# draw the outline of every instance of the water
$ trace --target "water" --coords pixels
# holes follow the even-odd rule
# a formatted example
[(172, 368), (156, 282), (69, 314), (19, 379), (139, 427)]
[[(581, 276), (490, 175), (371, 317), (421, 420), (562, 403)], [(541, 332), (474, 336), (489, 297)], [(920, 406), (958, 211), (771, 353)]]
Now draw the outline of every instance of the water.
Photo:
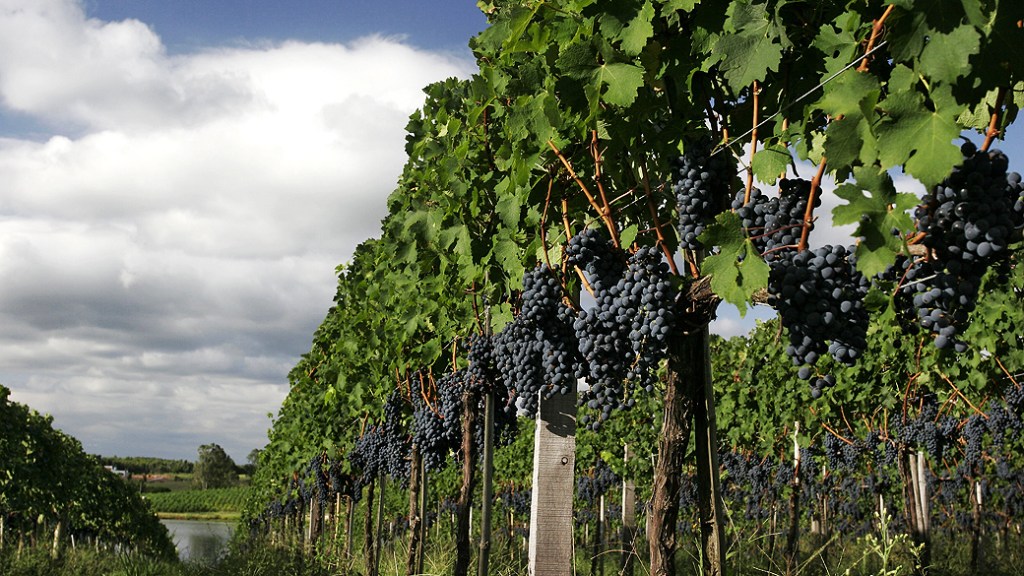
[(180, 559), (184, 561), (210, 562), (217, 559), (225, 549), (234, 529), (234, 523), (211, 521), (179, 520), (165, 519), (161, 521), (167, 528), (178, 551)]

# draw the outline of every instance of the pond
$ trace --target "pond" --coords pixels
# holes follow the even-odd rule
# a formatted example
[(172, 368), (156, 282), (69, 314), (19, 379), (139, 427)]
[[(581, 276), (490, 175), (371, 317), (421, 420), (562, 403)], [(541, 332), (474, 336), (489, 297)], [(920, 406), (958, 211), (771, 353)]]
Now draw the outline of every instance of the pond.
[(165, 519), (161, 521), (167, 528), (178, 551), (179, 558), (184, 561), (210, 562), (216, 559), (224, 552), (234, 530), (234, 524), (227, 522)]

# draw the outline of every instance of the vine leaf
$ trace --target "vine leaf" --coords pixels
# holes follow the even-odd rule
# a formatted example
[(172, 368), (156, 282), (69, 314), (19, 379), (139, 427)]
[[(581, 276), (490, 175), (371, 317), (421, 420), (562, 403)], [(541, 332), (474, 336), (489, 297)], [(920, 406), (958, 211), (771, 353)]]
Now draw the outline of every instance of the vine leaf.
[(792, 161), (789, 149), (784, 146), (776, 144), (766, 147), (755, 153), (751, 161), (751, 168), (756, 178), (761, 182), (768, 184), (774, 184), (777, 180), (780, 174), (784, 174)]
[(958, 148), (952, 141), (960, 135), (960, 128), (956, 123), (956, 119), (963, 109), (963, 105), (957, 105), (948, 86), (938, 86), (932, 92), (934, 111), (925, 106), (922, 96), (916, 92), (905, 92), (893, 93), (879, 104), (892, 119), (878, 127), (879, 154), (884, 168), (903, 165), (906, 171), (929, 187), (941, 181), (962, 158)]
[(652, 22), (655, 15), (655, 11), (651, 1), (646, 1), (637, 15), (623, 30), (620, 36), (622, 41), (621, 47), (624, 53), (631, 55), (637, 55), (646, 47), (648, 40), (654, 35), (654, 28)]
[(597, 67), (593, 73), (593, 87), (599, 91), (604, 84), (607, 88), (602, 99), (607, 103), (623, 107), (628, 106), (634, 102), (637, 96), (638, 89), (643, 85), (643, 69), (633, 64), (621, 63), (608, 63)]
[(769, 268), (761, 257), (751, 241), (743, 235), (739, 216), (732, 212), (724, 212), (700, 235), (699, 241), (706, 246), (718, 246), (720, 250), (718, 254), (706, 257), (701, 265), (701, 273), (711, 277), (711, 287), (715, 294), (739, 309), (741, 316), (745, 316), (748, 302), (757, 291), (766, 287), (768, 282)]
[[(902, 233), (911, 229), (913, 224), (907, 211), (917, 204), (918, 200), (914, 194), (897, 192), (891, 177), (887, 172), (876, 167), (858, 167), (854, 169), (855, 182), (849, 182), (837, 187), (834, 194), (848, 203), (833, 208), (833, 225), (859, 224), (855, 235), (863, 239), (856, 247), (857, 267), (866, 276), (871, 277), (883, 271), (892, 263), (903, 248)], [(892, 234), (893, 230), (897, 230), (899, 234)]]
[(712, 59), (721, 63), (721, 69), (729, 85), (734, 91), (739, 92), (748, 86), (755, 80), (763, 80), (769, 70), (777, 71), (782, 58), (783, 46), (777, 41), (777, 34), (763, 6), (740, 4), (736, 5), (731, 18), (733, 25), (737, 26), (737, 31), (732, 34), (725, 34), (719, 38), (712, 53)]
[(830, 165), (837, 173), (845, 173), (846, 167), (859, 163), (872, 164), (878, 156), (877, 147), (878, 143), (866, 118), (859, 113), (855, 113), (830, 122), (826, 131), (824, 150)]
[(846, 73), (824, 86), (824, 94), (817, 104), (821, 109), (834, 117), (856, 114), (869, 114), (877, 102), (881, 89), (878, 81), (872, 74)]
[(633, 244), (638, 233), (638, 226), (634, 224), (621, 231), (619, 235), (620, 242), (623, 247), (627, 247)]
[(968, 75), (971, 70), (969, 60), (972, 55), (978, 52), (980, 35), (973, 26), (966, 24), (956, 28), (947, 34), (935, 31), (930, 34), (927, 42), (920, 55), (920, 69), (934, 81), (953, 82), (959, 77)]

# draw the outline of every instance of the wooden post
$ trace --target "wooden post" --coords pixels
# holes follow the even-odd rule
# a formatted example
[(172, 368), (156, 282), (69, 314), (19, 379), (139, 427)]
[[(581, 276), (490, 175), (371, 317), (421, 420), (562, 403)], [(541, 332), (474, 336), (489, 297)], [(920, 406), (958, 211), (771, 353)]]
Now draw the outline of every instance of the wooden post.
[(557, 394), (548, 399), (539, 401), (535, 438), (529, 548), (529, 576), (568, 576), (573, 574), (573, 523), (572, 508), (575, 485), (574, 476), (576, 420), (577, 408), (576, 387), (574, 383), (567, 394)]
[(416, 560), (416, 574), (423, 574), (426, 540), (427, 533), (426, 526), (428, 490), (429, 487), (424, 458), (420, 458), (420, 484), (418, 510), (420, 517), (419, 532), (420, 530), (419, 545)]
[(920, 541), (923, 546), (921, 560), (922, 570), (926, 572), (931, 563), (930, 521), (929, 498), (926, 473), (926, 462), (924, 452), (919, 450), (917, 454), (917, 480), (918, 502)]
[(482, 460), (483, 483), (482, 489), (480, 540), (478, 546), (478, 561), (477, 576), (487, 576), (489, 569), (489, 555), (491, 544), (491, 519), (493, 492), (493, 438), (495, 402), (493, 393), (488, 391), (485, 395), (484, 426), (484, 438)]
[(590, 572), (591, 576), (597, 576), (599, 572), (599, 567), (603, 526), (602, 526), (604, 502), (604, 496), (599, 496), (598, 507), (598, 512), (595, 519), (595, 524), (594, 535), (591, 544), (591, 561)]
[(407, 558), (407, 574), (412, 575), (417, 573), (416, 567), (418, 551), (421, 544), (420, 538), (421, 534), (420, 525), (422, 521), (419, 509), (420, 482), (422, 481), (420, 475), (422, 468), (421, 463), (422, 459), (418, 445), (414, 443), (411, 448), (410, 469), (410, 475), (408, 487), (409, 493), (409, 546)]
[[(622, 483), (622, 525), (620, 531), (621, 558), (620, 567), (620, 575), (625, 576), (633, 576), (634, 557), (636, 557), (635, 542), (636, 527), (635, 504), (635, 483), (631, 478), (625, 477)], [(624, 462), (628, 462), (630, 458), (629, 445), (624, 445), (623, 454)]]
[(378, 503), (376, 519), (376, 530), (373, 561), (371, 576), (379, 576), (380, 558), (382, 555), (382, 546), (383, 542), (382, 531), (384, 511), (386, 480), (385, 474), (382, 471), (379, 476), (380, 492), (378, 499)]
[(708, 576), (726, 576), (725, 515), (721, 490), (714, 394), (712, 384), (708, 326), (704, 325), (702, 329), (687, 336), (695, 362), (691, 367), (689, 382), (694, 413), (694, 430), (697, 479), (698, 510), (700, 518), (704, 572)]
[(51, 557), (55, 559), (59, 558), (62, 552), (62, 544), (63, 528), (64, 524), (62, 520), (58, 519), (54, 530), (53, 545), (52, 543)]
[(462, 429), (462, 483), (456, 508), (457, 515), (456, 538), (456, 558), (453, 574), (457, 576), (467, 576), (471, 558), (471, 545), (470, 538), (472, 518), (472, 503), (475, 484), (475, 463), (476, 457), (473, 436), (473, 429), (476, 422), (478, 397), (467, 389), (463, 394)]
[(981, 523), (982, 501), (982, 493), (980, 481), (974, 479), (970, 492), (972, 507), (972, 524), (970, 548), (970, 565), (972, 573), (979, 573), (980, 561), (980, 543)]
[(365, 499), (366, 507), (364, 517), (364, 542), (363, 548), (367, 574), (373, 570), (375, 549), (373, 522), (373, 513), (374, 495), (376, 479), (372, 479), (367, 486), (367, 494)]
[(353, 533), (355, 510), (355, 502), (353, 496), (347, 496), (346, 531), (343, 557), (347, 560), (351, 560), (352, 547), (354, 535)]
[(788, 527), (785, 552), (786, 560), (786, 574), (796, 574), (799, 562), (799, 529), (801, 484), (800, 479), (800, 453), (798, 440), (799, 428), (799, 422), (795, 422), (793, 441), (794, 445), (793, 478), (791, 485), (789, 512), (789, 523)]

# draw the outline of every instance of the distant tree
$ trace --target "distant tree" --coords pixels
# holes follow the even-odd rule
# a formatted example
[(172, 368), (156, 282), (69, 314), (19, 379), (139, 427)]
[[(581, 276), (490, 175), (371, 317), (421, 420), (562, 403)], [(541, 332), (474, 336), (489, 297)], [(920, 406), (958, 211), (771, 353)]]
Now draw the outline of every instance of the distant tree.
[(238, 476), (235, 463), (222, 447), (216, 444), (208, 444), (198, 447), (198, 458), (193, 468), (193, 485), (202, 489), (228, 487), (237, 484)]
[(254, 448), (247, 456), (247, 464), (241, 467), (244, 473), (252, 477), (258, 468), (260, 455), (262, 451), (258, 448)]

